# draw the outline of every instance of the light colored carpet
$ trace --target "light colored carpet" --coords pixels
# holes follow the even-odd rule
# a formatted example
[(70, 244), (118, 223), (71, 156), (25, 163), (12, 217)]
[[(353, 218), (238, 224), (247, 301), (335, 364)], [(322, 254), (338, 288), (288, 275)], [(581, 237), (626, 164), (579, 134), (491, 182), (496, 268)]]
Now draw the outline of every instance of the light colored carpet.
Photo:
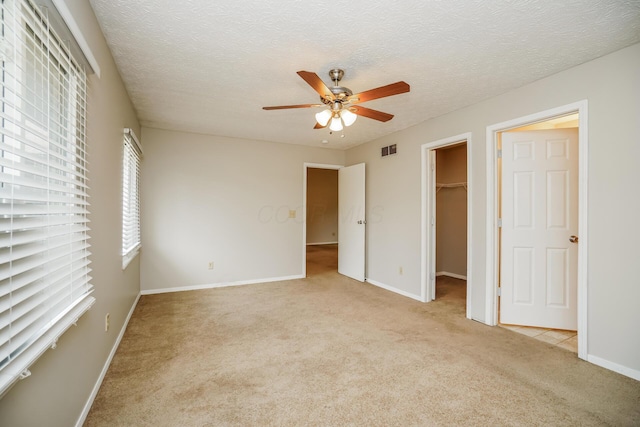
[(578, 359), (575, 354), (502, 328), (486, 326), (464, 318), (464, 282), (450, 280), (438, 288), (438, 300), (427, 305), (336, 274), (335, 247), (311, 247), (307, 279), (301, 280), (149, 296), (142, 296), (86, 422), (86, 426), (427, 426), (447, 425), (492, 426), (625, 426), (640, 425), (640, 383)]

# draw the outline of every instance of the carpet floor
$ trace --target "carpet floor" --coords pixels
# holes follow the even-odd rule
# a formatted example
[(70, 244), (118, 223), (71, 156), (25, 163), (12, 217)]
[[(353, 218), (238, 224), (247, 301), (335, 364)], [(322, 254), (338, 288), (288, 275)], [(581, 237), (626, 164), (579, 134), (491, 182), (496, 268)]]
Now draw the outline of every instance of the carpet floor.
[(465, 318), (464, 282), (451, 280), (438, 287), (437, 301), (426, 304), (336, 274), (336, 247), (309, 247), (307, 279), (224, 288), (144, 296), (140, 299), (84, 426), (548, 426), (640, 426), (640, 382), (577, 359), (574, 353), (499, 327), (489, 327)]

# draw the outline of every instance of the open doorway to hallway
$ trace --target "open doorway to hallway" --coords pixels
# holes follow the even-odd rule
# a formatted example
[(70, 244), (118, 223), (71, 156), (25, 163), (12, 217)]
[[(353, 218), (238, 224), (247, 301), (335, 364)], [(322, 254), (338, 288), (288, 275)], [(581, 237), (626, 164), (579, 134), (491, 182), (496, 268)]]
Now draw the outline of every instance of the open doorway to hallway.
[(338, 169), (315, 168), (309, 167), (306, 171), (306, 242), (306, 273), (308, 277), (320, 274), (329, 271), (337, 271), (338, 267)]

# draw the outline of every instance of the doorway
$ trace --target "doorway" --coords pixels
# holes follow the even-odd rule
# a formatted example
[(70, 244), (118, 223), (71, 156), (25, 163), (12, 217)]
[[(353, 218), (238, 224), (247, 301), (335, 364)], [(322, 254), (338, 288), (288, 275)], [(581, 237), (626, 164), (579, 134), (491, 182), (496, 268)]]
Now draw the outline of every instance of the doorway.
[[(551, 312), (571, 306), (577, 311), (578, 357), (586, 359), (586, 214), (587, 138), (586, 126), (587, 104), (585, 100), (577, 103), (488, 127), (487, 132), (487, 174), (489, 181), (487, 192), (487, 293), (486, 305), (488, 324), (495, 325), (501, 320), (501, 304), (520, 304), (514, 312), (517, 316), (524, 313), (534, 305), (533, 301), (542, 302), (543, 309), (551, 307)], [(521, 170), (522, 181), (517, 184), (513, 174), (501, 182), (503, 159), (510, 163), (503, 166), (511, 168), (515, 158), (532, 155), (528, 167), (538, 167), (559, 152), (562, 157), (569, 157), (569, 148), (565, 153), (559, 148), (571, 146), (569, 138), (561, 137), (542, 141), (534, 161), (534, 133), (513, 151), (513, 138), (509, 135), (507, 147), (503, 147), (503, 137), (516, 131), (548, 132), (542, 129), (557, 129), (564, 127), (577, 127), (576, 157), (577, 167), (576, 175), (569, 179), (569, 172), (556, 165), (543, 172), (539, 184), (533, 184), (537, 172)], [(574, 193), (577, 226), (561, 226), (564, 232), (572, 234), (577, 232), (576, 236), (564, 236), (561, 242), (572, 240), (571, 244), (547, 246), (537, 257), (534, 249), (528, 249), (526, 244), (515, 243), (509, 239), (521, 231), (513, 232), (513, 224), (504, 224), (515, 217), (511, 206), (519, 203), (516, 199), (524, 200), (523, 204), (514, 208), (519, 211), (521, 225), (530, 220), (530, 226), (519, 227), (537, 240), (554, 224), (542, 218), (550, 213), (545, 205), (541, 214), (535, 213), (537, 220), (524, 211), (532, 211), (555, 198), (567, 213), (571, 210), (571, 189), (556, 185), (552, 181), (567, 177), (566, 183), (577, 184)], [(569, 282), (570, 274), (575, 274), (575, 291), (572, 295), (568, 286), (548, 287), (548, 283)], [(540, 191), (553, 190), (542, 195), (519, 196), (521, 190), (524, 195), (531, 189), (538, 187)], [(539, 276), (529, 284), (513, 279), (521, 273), (525, 278)], [(561, 266), (571, 264), (571, 251), (577, 252), (573, 270), (567, 267), (563, 273)], [(540, 271), (535, 272), (528, 270), (535, 264)], [(535, 291), (534, 286), (543, 286), (543, 291)], [(551, 263), (549, 267), (542, 265), (540, 260)], [(502, 308), (507, 313), (507, 305)]]
[(365, 274), (366, 264), (366, 252), (365, 240), (366, 232), (365, 193), (366, 182), (365, 164), (363, 163), (346, 166), (304, 163), (303, 168), (303, 215), (304, 219), (303, 228), (302, 255), (302, 276), (306, 277), (307, 228), (306, 223), (308, 207), (308, 197), (307, 193), (308, 173), (309, 169), (329, 169), (338, 171), (338, 201), (337, 206), (338, 222), (338, 273), (362, 282), (366, 280)]
[(498, 144), (503, 156), (498, 158), (500, 203), (499, 254), (499, 325), (559, 346), (577, 353), (577, 278), (578, 188), (578, 113), (498, 133)]
[(306, 259), (307, 275), (312, 276), (326, 272), (338, 271), (338, 170), (334, 169), (314, 168), (306, 168), (307, 180), (305, 229), (306, 233)]
[(422, 145), (422, 203), (421, 300), (426, 303), (438, 297), (437, 291), (438, 281), (442, 282), (444, 289), (452, 289), (449, 282), (466, 280), (466, 285), (462, 283), (466, 297), (466, 317), (471, 319), (472, 261), (472, 234), (471, 229), (472, 209), (471, 136), (470, 132)]
[(339, 165), (305, 163), (303, 170), (303, 255), (302, 276), (306, 277), (314, 271), (313, 266), (306, 267), (308, 262), (319, 262), (324, 264), (315, 270), (325, 271), (329, 269), (337, 271), (338, 221), (338, 170), (343, 167)]
[(466, 219), (467, 207), (467, 176), (466, 172), (467, 156), (467, 142), (463, 142), (435, 149), (435, 180), (436, 184), (435, 205), (435, 268), (436, 274), (434, 299), (446, 298), (455, 295), (457, 300), (466, 302), (466, 287), (467, 275), (466, 268), (467, 238)]

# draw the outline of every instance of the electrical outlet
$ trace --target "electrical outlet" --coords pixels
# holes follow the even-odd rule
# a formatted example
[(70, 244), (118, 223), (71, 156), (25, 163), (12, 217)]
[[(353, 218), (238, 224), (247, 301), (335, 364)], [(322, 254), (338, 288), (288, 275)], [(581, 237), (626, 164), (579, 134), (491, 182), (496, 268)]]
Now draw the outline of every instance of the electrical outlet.
[(210, 270), (214, 269), (214, 263), (212, 260), (210, 263), (209, 261), (208, 268)]
[(110, 327), (110, 313), (107, 313), (105, 317), (105, 332), (109, 332), (108, 331)]

